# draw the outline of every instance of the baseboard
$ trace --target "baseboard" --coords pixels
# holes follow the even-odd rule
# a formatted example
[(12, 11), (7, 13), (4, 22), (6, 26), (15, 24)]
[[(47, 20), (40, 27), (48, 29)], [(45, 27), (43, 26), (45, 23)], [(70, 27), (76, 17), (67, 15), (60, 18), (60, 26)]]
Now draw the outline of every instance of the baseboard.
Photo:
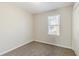
[(0, 52), (0, 56), (13, 50), (22, 46), (32, 42), (34, 40), (23, 43), (20, 45), (12, 48), (1, 53)]
[[(11, 51), (24, 45), (32, 42), (34, 40), (27, 42), (26, 42), (18, 46), (12, 48), (1, 53), (0, 52), (0, 56)], [(72, 49), (73, 48), (69, 47), (57, 44), (49, 43), (48, 42), (35, 40), (35, 41), (47, 44), (49, 44), (61, 47)]]
[(70, 47), (62, 45), (51, 43), (43, 41), (41, 41), (35, 40), (35, 41), (43, 43), (49, 44), (61, 47), (65, 48), (72, 49), (72, 47)]

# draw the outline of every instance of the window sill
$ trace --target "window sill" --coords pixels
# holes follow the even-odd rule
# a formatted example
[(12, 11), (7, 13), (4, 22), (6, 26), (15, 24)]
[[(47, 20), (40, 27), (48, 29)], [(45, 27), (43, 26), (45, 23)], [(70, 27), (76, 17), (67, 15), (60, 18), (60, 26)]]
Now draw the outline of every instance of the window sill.
[(59, 35), (48, 34), (48, 36), (57, 37), (61, 36)]

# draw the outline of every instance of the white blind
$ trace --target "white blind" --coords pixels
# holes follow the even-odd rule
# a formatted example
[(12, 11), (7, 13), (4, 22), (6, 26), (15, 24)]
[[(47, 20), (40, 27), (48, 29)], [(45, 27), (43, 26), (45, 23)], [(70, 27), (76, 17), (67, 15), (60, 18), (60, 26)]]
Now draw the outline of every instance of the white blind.
[(55, 15), (57, 16), (48, 16), (48, 34), (51, 35), (60, 35), (59, 31), (60, 23), (60, 15)]

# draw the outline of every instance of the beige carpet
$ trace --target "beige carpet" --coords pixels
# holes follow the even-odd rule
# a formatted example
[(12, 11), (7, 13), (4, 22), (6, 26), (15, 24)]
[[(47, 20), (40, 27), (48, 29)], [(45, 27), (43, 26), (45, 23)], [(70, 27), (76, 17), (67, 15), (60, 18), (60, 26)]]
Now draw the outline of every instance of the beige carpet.
[(32, 42), (28, 44), (18, 48), (14, 50), (3, 55), (4, 56), (75, 56), (75, 53), (70, 49), (63, 48), (52, 45), (42, 43), (36, 42)]

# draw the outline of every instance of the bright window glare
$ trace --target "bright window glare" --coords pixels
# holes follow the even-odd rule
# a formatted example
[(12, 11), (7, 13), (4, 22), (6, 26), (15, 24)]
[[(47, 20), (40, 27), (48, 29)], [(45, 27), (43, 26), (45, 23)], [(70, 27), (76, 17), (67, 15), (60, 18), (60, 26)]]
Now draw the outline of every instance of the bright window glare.
[(57, 16), (48, 16), (48, 34), (51, 35), (60, 35), (59, 31), (60, 19), (60, 15), (55, 15)]

